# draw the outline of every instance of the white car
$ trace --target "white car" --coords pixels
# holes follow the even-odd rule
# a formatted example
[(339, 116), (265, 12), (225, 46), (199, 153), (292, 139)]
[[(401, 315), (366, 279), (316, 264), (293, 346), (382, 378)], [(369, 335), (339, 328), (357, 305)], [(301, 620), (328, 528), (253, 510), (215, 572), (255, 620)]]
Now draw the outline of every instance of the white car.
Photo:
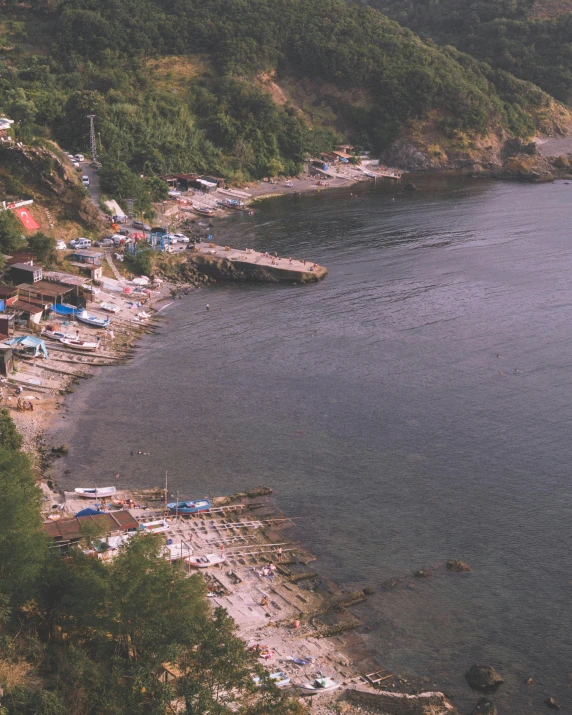
[(176, 234), (172, 234), (173, 239), (176, 239), (177, 242), (184, 243), (188, 243), (191, 241), (188, 237), (181, 233), (174, 233)]
[(74, 159), (73, 161), (72, 159), (72, 165), (76, 168), (80, 168), (80, 165), (78, 161)]
[(66, 243), (62, 240), (57, 240), (55, 246), (56, 250), (66, 250), (67, 248)]
[(83, 176), (82, 177), (82, 182), (85, 188), (89, 187), (90, 183), (89, 177), (85, 175)]
[(75, 160), (79, 162), (84, 162), (85, 160), (85, 159), (84, 155), (80, 154), (76, 154), (75, 156)]
[(70, 246), (73, 248), (80, 249), (91, 248), (91, 240), (84, 237), (80, 237), (80, 238), (70, 241)]

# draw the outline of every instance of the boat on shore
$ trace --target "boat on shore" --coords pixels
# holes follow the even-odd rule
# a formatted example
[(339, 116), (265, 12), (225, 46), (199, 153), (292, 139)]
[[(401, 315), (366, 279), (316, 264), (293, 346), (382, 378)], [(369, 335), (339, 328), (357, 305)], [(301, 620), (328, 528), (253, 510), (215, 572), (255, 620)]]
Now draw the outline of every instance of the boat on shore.
[(218, 554), (205, 554), (207, 555), (195, 556), (189, 556), (184, 559), (186, 563), (190, 566), (194, 568), (207, 568), (211, 566), (218, 565), (222, 563), (226, 560), (225, 556)]
[(78, 338), (75, 334), (67, 333), (47, 327), (41, 330), (41, 336), (53, 340), (60, 341), (63, 339), (69, 339), (74, 340)]
[(309, 682), (296, 684), (296, 686), (299, 690), (301, 694), (313, 696), (321, 693), (332, 692), (340, 687), (340, 683), (334, 680), (333, 678), (321, 676)]
[(109, 302), (102, 302), (99, 306), (102, 310), (115, 314), (119, 312), (121, 308), (119, 306)]
[(204, 499), (193, 501), (184, 501), (169, 503), (167, 505), (171, 515), (188, 515), (198, 513), (210, 509), (211, 505), (210, 499), (204, 497)]
[(112, 497), (116, 492), (116, 488), (113, 486), (109, 487), (95, 488), (75, 488), (74, 493), (84, 498), (90, 498), (94, 499)]
[(64, 345), (71, 348), (84, 351), (92, 352), (96, 351), (99, 347), (99, 342), (89, 342), (67, 337), (60, 338), (60, 342)]
[(163, 533), (169, 530), (170, 528), (169, 524), (163, 519), (153, 520), (154, 521), (144, 522), (140, 523), (139, 528), (142, 532), (147, 533)]
[(100, 328), (106, 328), (110, 325), (110, 321), (108, 317), (104, 318), (89, 314), (85, 309), (77, 313), (76, 318), (79, 321), (90, 326)]
[[(291, 682), (291, 681), (288, 675), (282, 671), (277, 671), (268, 675), (269, 679), (272, 680), (274, 685), (279, 688), (287, 687)], [(253, 682), (257, 685), (261, 684), (261, 678), (258, 676), (253, 677)]]
[(207, 207), (198, 207), (194, 205), (193, 204), (192, 209), (193, 211), (201, 215), (210, 216), (214, 215), (214, 209)]

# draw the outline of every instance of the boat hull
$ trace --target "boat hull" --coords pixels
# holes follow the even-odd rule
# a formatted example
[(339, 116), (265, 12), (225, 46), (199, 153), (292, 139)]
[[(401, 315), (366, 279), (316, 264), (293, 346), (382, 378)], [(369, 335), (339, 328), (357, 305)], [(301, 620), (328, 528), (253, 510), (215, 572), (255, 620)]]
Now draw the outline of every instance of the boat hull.
[(76, 488), (73, 492), (83, 498), (94, 499), (108, 498), (116, 493), (116, 487), (109, 487), (108, 488), (92, 489), (80, 488)]

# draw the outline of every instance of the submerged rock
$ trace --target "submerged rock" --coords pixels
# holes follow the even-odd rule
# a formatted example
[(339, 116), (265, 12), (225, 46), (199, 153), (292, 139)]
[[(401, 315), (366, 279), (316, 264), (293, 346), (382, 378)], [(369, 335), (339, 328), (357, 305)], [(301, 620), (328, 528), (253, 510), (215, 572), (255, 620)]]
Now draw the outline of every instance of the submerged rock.
[(464, 562), (460, 560), (448, 560), (446, 566), (449, 571), (460, 573), (463, 572), (471, 572), (470, 566)]
[(472, 688), (478, 690), (486, 690), (493, 689), (505, 682), (498, 672), (494, 668), (490, 666), (473, 664), (465, 675), (467, 681)]
[(415, 572), (414, 576), (418, 578), (427, 578), (431, 576), (431, 572), (428, 570), (422, 569), (420, 569)]
[(553, 697), (548, 697), (544, 702), (546, 706), (552, 709), (559, 710), (561, 709), (559, 704), (557, 703)]
[(497, 710), (496, 706), (490, 699), (483, 697), (477, 703), (475, 707), (471, 712), (470, 715), (497, 715)]

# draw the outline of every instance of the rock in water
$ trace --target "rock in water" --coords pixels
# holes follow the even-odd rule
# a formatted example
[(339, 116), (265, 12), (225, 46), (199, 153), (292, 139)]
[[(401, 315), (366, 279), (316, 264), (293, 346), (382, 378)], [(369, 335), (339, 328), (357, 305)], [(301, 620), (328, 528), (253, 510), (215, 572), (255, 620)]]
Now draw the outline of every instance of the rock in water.
[(404, 191), (416, 191), (418, 190), (415, 184), (411, 182), (409, 183), (407, 183), (404, 188)]
[(493, 667), (489, 666), (473, 664), (465, 675), (468, 683), (473, 689), (482, 690), (487, 690), (495, 688), (501, 685), (504, 681), (500, 675)]
[(429, 570), (423, 569), (418, 569), (414, 574), (415, 577), (420, 578), (427, 578), (431, 576), (431, 572)]
[(550, 697), (548, 697), (544, 702), (546, 706), (552, 709), (559, 710), (561, 709), (559, 704), (556, 702), (554, 698)]
[(482, 697), (477, 703), (475, 707), (471, 712), (470, 715), (497, 715), (497, 709), (495, 705), (492, 701), (487, 698)]
[(470, 566), (464, 562), (460, 560), (449, 560), (446, 565), (447, 569), (451, 571), (459, 573), (464, 572), (470, 572), (471, 570)]

